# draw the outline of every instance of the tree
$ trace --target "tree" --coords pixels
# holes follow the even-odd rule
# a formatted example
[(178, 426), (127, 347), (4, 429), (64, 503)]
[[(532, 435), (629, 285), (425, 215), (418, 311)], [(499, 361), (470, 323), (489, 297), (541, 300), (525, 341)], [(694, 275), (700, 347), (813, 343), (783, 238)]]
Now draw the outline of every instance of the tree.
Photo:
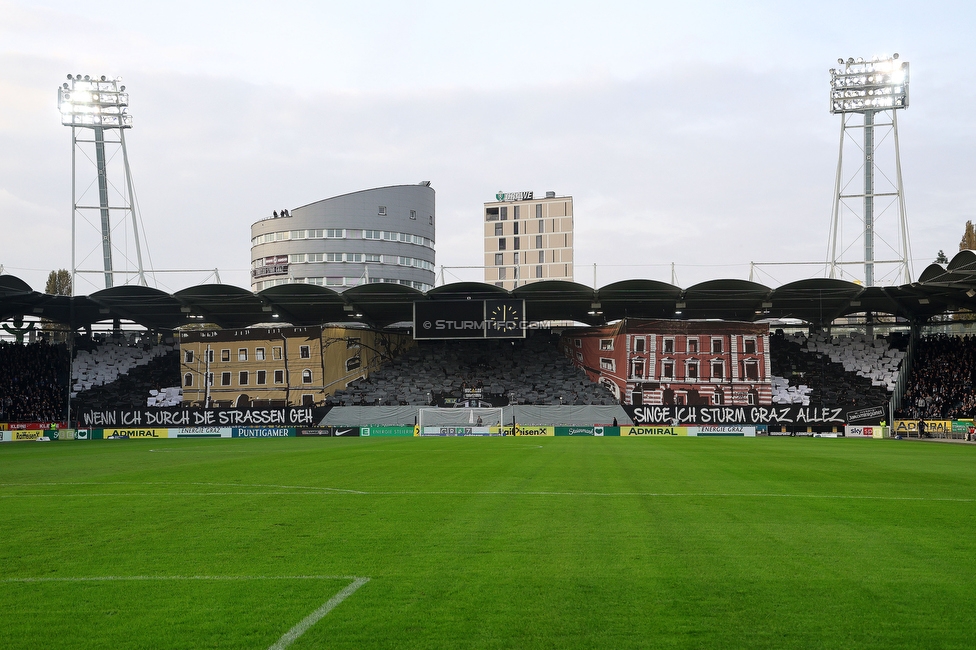
[(57, 271), (51, 271), (48, 277), (45, 289), (46, 294), (61, 296), (71, 296), (71, 277), (69, 272), (65, 269), (61, 269)]
[(976, 230), (972, 221), (967, 221), (964, 234), (960, 243), (959, 250), (976, 250)]
[(949, 261), (944, 251), (940, 249), (934, 263), (944, 265), (948, 263)]

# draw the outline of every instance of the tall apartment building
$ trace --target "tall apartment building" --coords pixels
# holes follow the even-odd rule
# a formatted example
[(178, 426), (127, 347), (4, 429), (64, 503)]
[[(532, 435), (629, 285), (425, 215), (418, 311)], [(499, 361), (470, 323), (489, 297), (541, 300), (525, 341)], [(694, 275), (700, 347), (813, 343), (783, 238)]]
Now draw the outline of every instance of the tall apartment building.
[(536, 199), (533, 192), (497, 193), (495, 201), (484, 203), (484, 250), (485, 282), (510, 290), (523, 285), (542, 280), (573, 280), (573, 198), (569, 196), (558, 196), (550, 190), (544, 199)]
[(434, 285), (435, 192), (427, 181), (416, 185), (398, 185), (364, 190), (326, 199), (260, 220), (251, 225), (251, 289), (256, 292), (279, 284), (300, 283), (328, 286), (338, 291), (365, 283), (395, 283), (426, 291)]

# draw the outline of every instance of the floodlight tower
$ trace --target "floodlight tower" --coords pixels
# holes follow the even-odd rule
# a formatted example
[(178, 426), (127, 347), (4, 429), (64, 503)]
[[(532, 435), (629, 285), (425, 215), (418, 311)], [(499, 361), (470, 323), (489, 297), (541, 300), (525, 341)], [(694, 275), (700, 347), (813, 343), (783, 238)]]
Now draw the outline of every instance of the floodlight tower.
[[(845, 264), (864, 264), (864, 286), (875, 286), (875, 264), (897, 265), (900, 281), (907, 284), (912, 281), (911, 257), (901, 168), (897, 121), (897, 111), (909, 107), (909, 63), (898, 61), (898, 53), (890, 57), (875, 57), (869, 61), (859, 58), (837, 59), (842, 68), (831, 69), (830, 113), (841, 115), (840, 144), (829, 240), (829, 274), (831, 278), (844, 273), (837, 268)], [(845, 212), (854, 213), (863, 223), (863, 260), (844, 261), (845, 245), (842, 238), (841, 218)], [(863, 192), (851, 193), (846, 191), (858, 174), (845, 180), (843, 173), (844, 147), (849, 139), (862, 149)], [(876, 153), (888, 136), (892, 136), (894, 160), (894, 179), (879, 168)], [(880, 218), (897, 203), (897, 226), (878, 235), (876, 226)], [(875, 241), (877, 235), (891, 254), (889, 259), (876, 260)], [(849, 132), (862, 129), (862, 139), (848, 138)], [(879, 180), (889, 185), (878, 192), (877, 184)], [(876, 138), (878, 126), (885, 128), (880, 139)], [(863, 116), (860, 124), (853, 119), (855, 115)], [(860, 213), (855, 202), (861, 200)], [(878, 116), (887, 121), (877, 122)], [(878, 205), (883, 209), (876, 213)]]
[[(63, 125), (71, 127), (72, 141), (72, 294), (77, 286), (76, 277), (78, 273), (103, 272), (105, 288), (113, 287), (115, 273), (129, 273), (113, 269), (112, 211), (128, 212), (131, 217), (138, 280), (141, 285), (146, 286), (138, 224), (124, 134), (125, 129), (132, 128), (132, 117), (128, 112), (128, 96), (119, 76), (111, 80), (105, 76), (94, 78), (87, 75), (69, 75), (58, 91), (58, 103)], [(87, 219), (97, 211), (99, 216), (103, 267), (100, 272), (80, 268), (77, 259), (77, 221), (79, 217), (94, 227), (93, 219)], [(77, 165), (78, 155), (91, 161), (90, 148), (86, 145), (93, 145), (98, 193), (98, 205), (79, 204), (79, 199), (84, 197), (87, 189), (79, 197), (77, 191)], [(118, 190), (109, 180), (108, 167), (112, 157), (106, 157), (106, 144), (121, 149), (124, 190)], [(79, 129), (90, 131), (94, 138), (79, 137)], [(117, 201), (110, 201), (109, 186), (116, 190)], [(118, 139), (112, 139), (108, 134), (118, 132)], [(83, 265), (87, 255), (80, 261)]]

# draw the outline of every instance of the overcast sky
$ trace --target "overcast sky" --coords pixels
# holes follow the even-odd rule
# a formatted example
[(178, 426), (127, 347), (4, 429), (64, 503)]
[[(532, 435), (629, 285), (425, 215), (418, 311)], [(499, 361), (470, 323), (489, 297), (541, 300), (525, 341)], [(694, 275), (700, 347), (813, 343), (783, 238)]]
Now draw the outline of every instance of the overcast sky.
[[(750, 263), (825, 260), (841, 119), (828, 113), (828, 71), (840, 57), (898, 53), (911, 64), (911, 107), (898, 115), (915, 276), (943, 249), (952, 257), (968, 219), (976, 219), (975, 12), (971, 2), (488, 2), (126, 2), (34, 0), (30, 2), (0, 2), (0, 264), (41, 290), (49, 270), (70, 266), (71, 130), (60, 125), (55, 92), (67, 73), (123, 76), (136, 126), (127, 135), (130, 163), (153, 264), (158, 269), (219, 268), (222, 282), (249, 287), (250, 223), (280, 209), (370, 187), (430, 180), (437, 193), (437, 266), (481, 265), (483, 259), (482, 206), (499, 190), (567, 193), (575, 198), (576, 281), (601, 286), (617, 280), (642, 277), (670, 281), (672, 261), (679, 286), (722, 277), (749, 278)], [(813, 266), (762, 266), (755, 280), (773, 286), (824, 272)], [(173, 291), (206, 279), (198, 274), (160, 276), (160, 288)], [(446, 280), (481, 280), (481, 271), (446, 269)], [(859, 223), (844, 222), (844, 236), (857, 257)], [(895, 225), (893, 208), (879, 216), (879, 232)], [(100, 288), (85, 282), (81, 294)]]

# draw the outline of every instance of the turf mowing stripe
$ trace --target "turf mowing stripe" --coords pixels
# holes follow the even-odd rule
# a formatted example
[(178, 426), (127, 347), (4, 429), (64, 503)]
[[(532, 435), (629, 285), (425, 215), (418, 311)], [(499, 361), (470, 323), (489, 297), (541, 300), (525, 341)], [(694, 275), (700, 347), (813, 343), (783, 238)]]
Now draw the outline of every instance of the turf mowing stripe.
[(339, 592), (285, 633), (269, 650), (283, 650), (293, 643), (314, 625), (361, 587), (369, 581), (369, 577), (314, 575), (299, 575), (297, 576), (101, 576), (79, 577), (38, 577), (6, 578), (0, 579), (0, 583), (102, 582), (118, 581), (226, 581), (281, 580), (351, 580), (352, 582)]
[(623, 492), (616, 493), (598, 492), (511, 491), (369, 491), (309, 488), (309, 491), (271, 492), (243, 491), (206, 492), (168, 492), (138, 493), (130, 492), (90, 493), (0, 494), (0, 498), (57, 498), (80, 497), (190, 497), (213, 496), (340, 496), (348, 495), (363, 496), (547, 496), (608, 497), (715, 498), (785, 498), (808, 499), (839, 499), (885, 501), (952, 502), (967, 503), (976, 502), (976, 498), (846, 495), (818, 495), (755, 493), (679, 493)]
[(270, 646), (268, 650), (282, 650), (290, 645), (309, 629), (352, 594), (369, 581), (366, 577), (354, 578), (352, 583), (331, 598), (319, 608), (307, 616), (282, 636), (274, 645)]
[(57, 582), (91, 582), (114, 581), (184, 581), (189, 580), (212, 581), (241, 581), (264, 580), (359, 580), (364, 579), (356, 576), (318, 575), (272, 576), (214, 576), (199, 575), (195, 576), (101, 576), (79, 577), (38, 577), (4, 578), (0, 579), (0, 583), (34, 583)]

